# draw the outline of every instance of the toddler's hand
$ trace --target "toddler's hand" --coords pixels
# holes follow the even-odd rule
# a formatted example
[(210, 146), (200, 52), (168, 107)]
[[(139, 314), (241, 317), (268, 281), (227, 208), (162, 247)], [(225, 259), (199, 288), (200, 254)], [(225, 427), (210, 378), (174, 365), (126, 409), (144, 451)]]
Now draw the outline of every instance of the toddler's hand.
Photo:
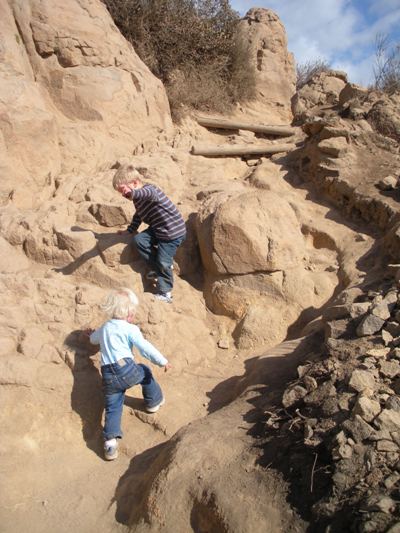
[(166, 372), (172, 368), (172, 365), (169, 363), (167, 363), (164, 367), (164, 372)]

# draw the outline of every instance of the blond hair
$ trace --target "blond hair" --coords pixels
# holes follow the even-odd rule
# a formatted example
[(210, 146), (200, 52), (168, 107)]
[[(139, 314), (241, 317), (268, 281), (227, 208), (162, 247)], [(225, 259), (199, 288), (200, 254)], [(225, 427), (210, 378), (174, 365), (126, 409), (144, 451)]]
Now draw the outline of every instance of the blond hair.
[(113, 189), (117, 189), (119, 185), (128, 184), (136, 180), (142, 181), (142, 174), (133, 165), (129, 164), (122, 164), (119, 168), (114, 175), (112, 183), (113, 183)]
[(102, 310), (111, 318), (120, 319), (127, 319), (129, 315), (132, 315), (135, 311), (139, 303), (137, 296), (133, 291), (127, 288), (120, 288), (110, 292), (101, 306)]

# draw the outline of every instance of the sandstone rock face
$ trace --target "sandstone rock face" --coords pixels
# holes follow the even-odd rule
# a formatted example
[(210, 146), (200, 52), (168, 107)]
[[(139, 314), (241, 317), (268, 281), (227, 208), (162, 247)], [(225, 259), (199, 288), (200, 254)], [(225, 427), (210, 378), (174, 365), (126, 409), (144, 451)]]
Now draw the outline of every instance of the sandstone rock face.
[[(261, 345), (270, 346), (282, 341), (286, 336), (290, 325), (294, 323), (305, 308), (306, 301), (317, 308), (332, 295), (333, 288), (337, 281), (335, 270), (335, 244), (326, 237), (317, 237), (310, 228), (308, 215), (299, 212), (298, 207), (289, 194), (282, 194), (287, 190), (278, 165), (268, 161), (256, 167), (249, 179), (251, 187), (232, 185), (207, 194), (198, 212), (196, 227), (202, 261), (206, 272), (206, 301), (213, 312), (230, 317), (236, 324), (233, 335), (239, 348), (248, 349)], [(310, 269), (314, 255), (318, 257), (319, 267)]]
[(60, 171), (94, 168), (115, 157), (132, 151), (136, 146), (152, 142), (161, 134), (169, 133), (171, 126), (168, 103), (162, 83), (152, 75), (114, 25), (104, 5), (99, 0), (66, 2), (45, 0), (10, 0), (0, 5), (0, 78), (1, 82), (0, 103), (0, 140), (1, 170), (6, 179), (2, 180), (0, 193), (3, 201), (11, 194), (20, 205), (29, 205), (30, 201), (18, 191), (21, 179), (33, 189), (39, 190), (51, 184)]
[(284, 120), (291, 120), (291, 106), (290, 101), (295, 92), (296, 76), (293, 54), (287, 52), (287, 39), (285, 29), (278, 16), (272, 10), (260, 8), (253, 8), (248, 11), (243, 19), (239, 24), (239, 34), (241, 39), (249, 45), (256, 68), (257, 106), (268, 106), (271, 115)]
[(317, 74), (303, 87), (297, 92), (292, 102), (292, 108), (293, 114), (297, 120), (304, 119), (308, 116), (312, 116), (313, 109), (323, 105), (335, 105), (339, 103), (339, 96), (346, 85), (347, 81), (347, 77), (344, 72), (336, 71), (328, 71)]

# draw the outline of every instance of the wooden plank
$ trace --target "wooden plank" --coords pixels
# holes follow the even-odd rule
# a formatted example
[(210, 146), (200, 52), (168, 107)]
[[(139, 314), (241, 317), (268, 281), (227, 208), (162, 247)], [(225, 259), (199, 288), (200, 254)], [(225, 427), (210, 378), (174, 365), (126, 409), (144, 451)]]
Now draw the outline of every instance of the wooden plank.
[(266, 125), (249, 123), (231, 120), (224, 119), (217, 117), (203, 117), (197, 116), (196, 119), (199, 124), (206, 127), (221, 129), (226, 129), (235, 130), (239, 129), (252, 131), (257, 133), (261, 133), (282, 136), (290, 136), (294, 134), (296, 130), (289, 126), (270, 126)]
[(225, 156), (235, 156), (258, 155), (272, 154), (291, 151), (295, 146), (294, 144), (266, 145), (255, 145), (248, 144), (244, 145), (202, 145), (192, 146), (191, 151), (192, 155), (199, 155), (212, 157)]

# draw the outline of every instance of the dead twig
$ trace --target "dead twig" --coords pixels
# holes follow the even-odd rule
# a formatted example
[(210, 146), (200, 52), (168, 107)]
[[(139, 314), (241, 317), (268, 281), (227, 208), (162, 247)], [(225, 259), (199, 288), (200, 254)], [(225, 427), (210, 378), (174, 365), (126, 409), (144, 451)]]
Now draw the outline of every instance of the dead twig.
[(311, 476), (310, 491), (312, 494), (313, 490), (313, 483), (314, 473), (316, 462), (318, 457), (318, 453), (316, 453), (315, 456), (314, 462), (312, 467)]

